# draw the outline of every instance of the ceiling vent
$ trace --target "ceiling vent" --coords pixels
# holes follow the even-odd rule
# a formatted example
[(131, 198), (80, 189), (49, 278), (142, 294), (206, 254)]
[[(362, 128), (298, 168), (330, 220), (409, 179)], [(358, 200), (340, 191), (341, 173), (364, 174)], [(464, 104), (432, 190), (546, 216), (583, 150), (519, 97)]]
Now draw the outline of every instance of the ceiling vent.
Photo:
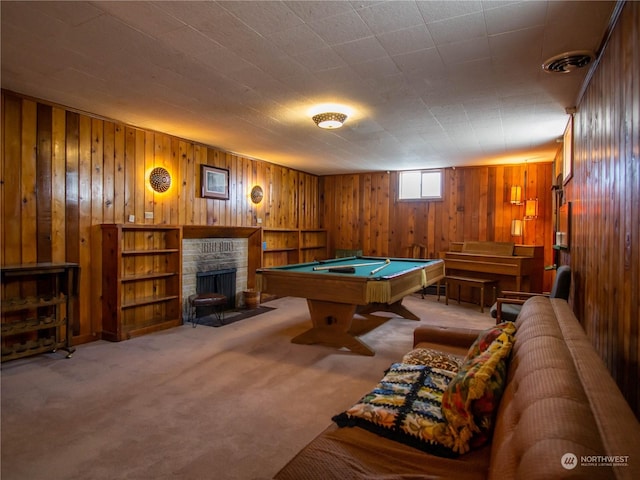
[(585, 50), (566, 52), (552, 57), (543, 63), (542, 67), (546, 72), (555, 73), (569, 73), (573, 71), (584, 67), (591, 63), (596, 56), (593, 52)]

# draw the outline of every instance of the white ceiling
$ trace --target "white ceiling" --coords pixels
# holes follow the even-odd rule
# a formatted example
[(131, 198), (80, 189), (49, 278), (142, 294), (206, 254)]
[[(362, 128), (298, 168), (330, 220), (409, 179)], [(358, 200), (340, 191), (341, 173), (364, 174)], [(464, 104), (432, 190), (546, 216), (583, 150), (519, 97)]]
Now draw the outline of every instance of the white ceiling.
[[(570, 50), (599, 50), (616, 2), (540, 1), (299, 1), (1, 2), (2, 88), (149, 129), (161, 131), (247, 156), (318, 174), (552, 160), (568, 118), (564, 108), (575, 105), (588, 68), (568, 74), (548, 74), (540, 68), (545, 59)], [(310, 108), (325, 102), (341, 103), (354, 109), (342, 129), (329, 131), (318, 129), (310, 119)]]

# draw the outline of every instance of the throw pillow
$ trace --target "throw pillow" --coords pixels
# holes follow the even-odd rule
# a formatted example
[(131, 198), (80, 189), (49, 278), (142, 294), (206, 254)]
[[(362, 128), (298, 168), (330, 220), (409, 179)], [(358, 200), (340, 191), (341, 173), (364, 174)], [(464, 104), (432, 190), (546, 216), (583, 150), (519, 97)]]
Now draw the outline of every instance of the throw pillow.
[(466, 359), (455, 378), (452, 379), (442, 397), (442, 413), (452, 430), (455, 440), (453, 450), (459, 453), (464, 453), (487, 442), (491, 435), (494, 416), (503, 391), (506, 378), (507, 362), (514, 340), (515, 325), (509, 322), (501, 328), (501, 333), (480, 353), (473, 357)]
[(428, 348), (416, 348), (405, 354), (402, 360), (402, 363), (418, 365), (423, 365), (446, 370), (453, 372), (458, 372), (463, 359), (462, 357), (444, 352)]
[(462, 363), (466, 362), (485, 351), (502, 332), (506, 329), (515, 329), (513, 322), (503, 322), (482, 331), (479, 335), (469, 349)]
[(423, 365), (415, 365), (396, 363), (391, 366), (377, 386), (346, 411), (332, 418), (340, 428), (358, 426), (385, 437), (436, 455), (447, 457), (456, 456), (452, 448), (454, 439), (442, 414), (441, 402), (443, 393), (456, 373)]

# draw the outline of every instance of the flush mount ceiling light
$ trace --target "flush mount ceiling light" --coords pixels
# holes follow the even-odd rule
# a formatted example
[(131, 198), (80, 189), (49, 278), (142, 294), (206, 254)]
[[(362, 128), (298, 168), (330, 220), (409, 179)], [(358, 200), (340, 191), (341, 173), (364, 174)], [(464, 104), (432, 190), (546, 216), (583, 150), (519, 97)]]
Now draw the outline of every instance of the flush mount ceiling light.
[(586, 66), (592, 62), (595, 57), (593, 52), (586, 50), (577, 50), (563, 53), (550, 58), (543, 63), (542, 67), (544, 71), (551, 73), (561, 73), (566, 74)]
[(320, 113), (313, 116), (312, 119), (318, 127), (325, 129), (334, 129), (342, 127), (342, 126), (346, 119), (347, 115), (343, 113), (335, 112), (323, 112), (325, 113)]

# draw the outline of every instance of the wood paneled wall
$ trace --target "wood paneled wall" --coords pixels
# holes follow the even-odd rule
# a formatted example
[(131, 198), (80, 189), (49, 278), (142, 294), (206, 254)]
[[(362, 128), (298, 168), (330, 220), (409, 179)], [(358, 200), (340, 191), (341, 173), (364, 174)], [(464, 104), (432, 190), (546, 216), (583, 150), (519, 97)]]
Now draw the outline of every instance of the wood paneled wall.
[(573, 308), (590, 338), (635, 412), (640, 418), (640, 346), (639, 342), (640, 316), (640, 2), (626, 2), (599, 65), (579, 104), (574, 119), (574, 142), (573, 175), (564, 189), (565, 198), (572, 203), (572, 226), (570, 251), (563, 255), (563, 263), (569, 263), (574, 273)]
[[(101, 223), (127, 223), (133, 214), (135, 223), (185, 225), (256, 226), (260, 217), (265, 227), (302, 228), (318, 228), (318, 177), (263, 161), (245, 158), (166, 134), (144, 130), (3, 91), (2, 95), (1, 216), (0, 265), (55, 261), (78, 262), (81, 268), (80, 320), (74, 327), (75, 343), (96, 339), (101, 329)], [(230, 169), (229, 201), (200, 198), (200, 164), (206, 164)], [(149, 187), (148, 174), (156, 166), (166, 167), (172, 175), (172, 186), (166, 193), (158, 194)], [(250, 200), (250, 189), (258, 183), (265, 192), (263, 201), (256, 207)], [(145, 219), (145, 212), (152, 212), (153, 219)]]
[[(330, 251), (337, 249), (362, 249), (364, 254), (383, 256), (402, 256), (406, 248), (413, 243), (426, 245), (429, 257), (438, 258), (440, 252), (449, 250), (449, 243), (470, 240), (505, 241), (548, 246), (545, 250), (545, 265), (554, 264), (553, 245), (552, 202), (553, 164), (549, 162), (498, 166), (449, 168), (444, 170), (444, 199), (440, 201), (397, 201), (398, 172), (327, 176), (320, 177), (322, 210), (320, 224), (330, 232)], [(526, 171), (526, 196), (539, 199), (539, 217), (525, 222), (525, 234), (522, 238), (510, 236), (511, 219), (523, 219), (524, 207), (509, 204), (509, 188), (515, 184), (523, 186)], [(552, 272), (546, 272), (544, 285), (546, 291), (550, 289), (553, 277)]]

